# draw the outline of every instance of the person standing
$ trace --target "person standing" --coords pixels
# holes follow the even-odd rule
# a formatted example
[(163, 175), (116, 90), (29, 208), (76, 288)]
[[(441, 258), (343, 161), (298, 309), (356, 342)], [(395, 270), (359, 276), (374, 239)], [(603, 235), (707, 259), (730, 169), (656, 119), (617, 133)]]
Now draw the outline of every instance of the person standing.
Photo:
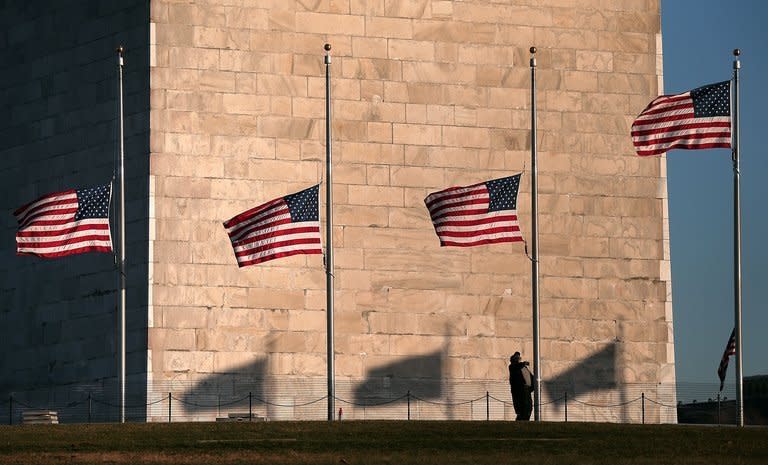
[(532, 374), (530, 370), (528, 361), (521, 361), (521, 356), (520, 352), (516, 352), (510, 357), (509, 374), (509, 382), (517, 421), (529, 421), (532, 411), (533, 406), (532, 395), (533, 390), (532, 381)]

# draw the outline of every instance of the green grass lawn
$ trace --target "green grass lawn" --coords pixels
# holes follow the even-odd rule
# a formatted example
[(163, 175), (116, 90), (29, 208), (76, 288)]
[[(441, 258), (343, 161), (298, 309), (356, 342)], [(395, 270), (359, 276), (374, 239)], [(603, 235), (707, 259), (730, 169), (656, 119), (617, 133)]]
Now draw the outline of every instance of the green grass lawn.
[(187, 423), (0, 426), (0, 464), (64, 464), (105, 463), (137, 465), (142, 464), (375, 464), (611, 464), (768, 464), (768, 428), (756, 427), (739, 428), (666, 425), (620, 425), (616, 424), (423, 421), (345, 421), (337, 422)]

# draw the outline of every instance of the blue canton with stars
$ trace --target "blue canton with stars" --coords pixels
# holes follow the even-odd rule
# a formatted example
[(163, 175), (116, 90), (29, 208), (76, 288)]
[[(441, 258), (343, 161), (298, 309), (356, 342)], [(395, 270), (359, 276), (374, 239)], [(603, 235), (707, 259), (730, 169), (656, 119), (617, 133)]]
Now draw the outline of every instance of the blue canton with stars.
[(507, 210), (516, 210), (516, 202), (519, 186), (521, 174), (518, 175), (492, 180), (485, 183), (489, 193), (489, 212)]
[(284, 199), (288, 206), (292, 222), (319, 221), (319, 215), (318, 199), (319, 195), (319, 184), (305, 190), (285, 196)]
[(74, 218), (75, 221), (84, 219), (95, 218), (107, 218), (109, 212), (110, 190), (110, 185), (106, 185), (93, 188), (81, 189), (76, 191), (78, 202), (78, 208)]
[(723, 81), (723, 82), (712, 84), (695, 89), (691, 91), (691, 96), (694, 108), (694, 117), (730, 116), (730, 81)]

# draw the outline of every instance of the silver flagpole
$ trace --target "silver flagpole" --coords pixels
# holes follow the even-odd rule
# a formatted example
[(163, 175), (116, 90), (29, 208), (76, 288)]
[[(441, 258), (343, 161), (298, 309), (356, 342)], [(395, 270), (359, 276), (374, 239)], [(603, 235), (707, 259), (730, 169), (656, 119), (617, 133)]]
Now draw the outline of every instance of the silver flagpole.
[(120, 422), (125, 423), (125, 385), (126, 363), (126, 286), (125, 263), (125, 208), (124, 157), (123, 84), (124, 48), (121, 46), (116, 49), (118, 54), (119, 96), (119, 183), (119, 205), (120, 203), (118, 222), (120, 259), (118, 264), (119, 274), (119, 323), (120, 327), (119, 334), (119, 372), (118, 377), (119, 381), (119, 398)]
[(742, 360), (742, 316), (741, 293), (741, 225), (740, 194), (739, 140), (739, 77), (740, 63), (739, 58), (740, 50), (736, 49), (732, 52), (735, 57), (733, 64), (732, 125), (732, 148), (734, 203), (734, 302), (736, 341), (736, 376), (737, 416), (738, 426), (744, 426), (743, 395)]
[(329, 422), (334, 419), (335, 402), (334, 357), (334, 321), (333, 317), (334, 299), (334, 279), (333, 242), (332, 238), (333, 214), (332, 189), (333, 191), (332, 174), (331, 125), (331, 90), (330, 71), (331, 57), (330, 53), (331, 45), (327, 43), (323, 46), (326, 52), (324, 61), (326, 73), (326, 258), (326, 282), (327, 304), (327, 359), (328, 417)]
[(537, 180), (537, 154), (536, 141), (537, 137), (536, 114), (536, 47), (530, 47), (531, 56), (530, 60), (531, 74), (531, 184), (532, 247), (531, 251), (532, 275), (532, 299), (533, 345), (534, 367), (533, 366), (534, 384), (534, 421), (541, 421), (541, 371), (539, 337), (539, 285), (538, 212), (537, 197), (538, 193)]

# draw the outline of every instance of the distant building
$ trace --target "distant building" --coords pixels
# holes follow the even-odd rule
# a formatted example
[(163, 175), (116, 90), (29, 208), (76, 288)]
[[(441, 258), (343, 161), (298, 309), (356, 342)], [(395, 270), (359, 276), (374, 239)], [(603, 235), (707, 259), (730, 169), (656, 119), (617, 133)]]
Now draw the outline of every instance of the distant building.
[[(678, 419), (680, 423), (705, 424), (736, 424), (737, 408), (736, 399), (723, 396), (719, 402), (715, 399), (709, 399), (705, 402), (679, 403), (678, 408)], [(768, 425), (768, 374), (748, 377), (743, 378), (744, 412), (744, 422), (748, 425)]]

